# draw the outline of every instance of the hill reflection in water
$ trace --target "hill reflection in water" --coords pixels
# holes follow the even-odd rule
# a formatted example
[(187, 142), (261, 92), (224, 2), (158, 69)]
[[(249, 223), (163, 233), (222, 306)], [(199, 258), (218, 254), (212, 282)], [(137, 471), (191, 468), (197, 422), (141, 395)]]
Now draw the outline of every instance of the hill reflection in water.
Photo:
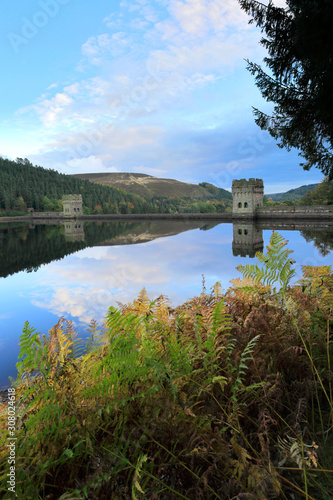
[[(92, 222), (68, 221), (58, 225), (41, 223), (37, 224), (5, 225), (0, 226), (0, 277), (5, 277), (21, 271), (31, 272), (37, 270), (40, 266), (62, 258), (87, 247), (101, 246), (129, 245), (147, 242), (158, 238), (176, 235), (189, 230), (198, 229), (207, 231), (222, 223), (201, 220), (195, 221), (171, 220), (145, 221)], [(257, 251), (263, 251), (263, 227), (247, 221), (233, 223), (233, 235), (232, 250), (234, 256), (254, 258)], [(322, 256), (328, 255), (333, 250), (333, 229), (316, 223), (297, 225), (297, 229), (308, 244), (312, 242)], [(293, 224), (282, 225), (265, 223), (264, 229), (297, 230)]]
[(37, 270), (40, 266), (62, 258), (87, 247), (115, 245), (127, 245), (146, 242), (162, 237), (175, 235), (185, 231), (199, 228), (203, 230), (216, 225), (203, 221), (168, 221), (163, 220), (159, 221), (92, 222), (72, 221), (66, 221), (62, 224), (46, 224), (45, 222), (30, 224), (0, 224), (0, 277), (5, 277), (21, 271), (31, 272)]

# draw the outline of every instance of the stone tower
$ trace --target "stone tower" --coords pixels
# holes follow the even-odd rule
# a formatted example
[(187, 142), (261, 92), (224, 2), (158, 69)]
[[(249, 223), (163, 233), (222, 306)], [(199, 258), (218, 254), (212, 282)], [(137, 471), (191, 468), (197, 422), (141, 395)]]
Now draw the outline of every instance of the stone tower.
[(254, 217), (256, 209), (263, 206), (263, 201), (264, 187), (262, 179), (257, 179), (251, 178), (247, 181), (246, 179), (237, 180), (233, 180), (232, 185), (233, 207), (233, 215), (240, 216), (245, 216)]
[(74, 194), (72, 195), (63, 195), (62, 199), (63, 205), (63, 214), (64, 218), (74, 218), (83, 215), (82, 202), (82, 195), (80, 194)]

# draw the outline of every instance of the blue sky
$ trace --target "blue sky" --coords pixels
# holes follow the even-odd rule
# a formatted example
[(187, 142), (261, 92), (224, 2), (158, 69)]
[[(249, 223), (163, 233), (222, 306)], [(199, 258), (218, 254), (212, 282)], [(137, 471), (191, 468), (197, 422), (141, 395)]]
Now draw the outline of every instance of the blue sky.
[[(65, 173), (100, 172), (139, 172), (196, 183), (204, 181), (229, 189), (234, 178), (260, 177), (264, 179), (265, 193), (285, 191), (301, 185), (319, 182), (323, 177), (319, 170), (303, 171), (296, 151), (288, 152), (277, 147), (273, 139), (254, 124), (251, 105), (268, 112), (272, 108), (262, 98), (246, 68), (245, 57), (260, 63), (265, 54), (259, 43), (261, 33), (254, 27), (248, 25), (248, 17), (240, 8), (237, 0), (89, 0), (12, 0), (1, 5), (0, 28), (1, 35), (0, 58), (2, 66), (0, 108), (0, 155), (11, 158), (28, 157), (33, 163)], [(283, 0), (278, 0), (274, 4), (283, 5)]]

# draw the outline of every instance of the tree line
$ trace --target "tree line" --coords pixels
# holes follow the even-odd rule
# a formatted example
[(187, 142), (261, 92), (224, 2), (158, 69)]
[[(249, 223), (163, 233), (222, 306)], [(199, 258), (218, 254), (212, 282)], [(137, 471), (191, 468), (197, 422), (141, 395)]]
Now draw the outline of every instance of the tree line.
[(284, 199), (284, 200), (280, 202), (273, 199), (269, 196), (264, 195), (264, 206), (274, 206), (285, 205), (290, 206), (294, 205), (309, 206), (333, 205), (333, 181), (329, 180), (326, 176), (315, 188), (307, 191), (301, 198), (297, 199), (295, 195), (293, 197), (293, 193), (286, 193), (285, 196), (288, 195), (288, 199)]
[(30, 207), (37, 211), (62, 211), (62, 196), (68, 194), (82, 194), (83, 202), (83, 210), (85, 214), (152, 213), (222, 212), (231, 207), (231, 200), (222, 200), (218, 197), (208, 200), (198, 200), (190, 198), (171, 198), (160, 196), (155, 196), (150, 200), (114, 187), (101, 185), (39, 166), (35, 166), (27, 159), (18, 158), (14, 161), (6, 159), (0, 157), (0, 212), (27, 212)]

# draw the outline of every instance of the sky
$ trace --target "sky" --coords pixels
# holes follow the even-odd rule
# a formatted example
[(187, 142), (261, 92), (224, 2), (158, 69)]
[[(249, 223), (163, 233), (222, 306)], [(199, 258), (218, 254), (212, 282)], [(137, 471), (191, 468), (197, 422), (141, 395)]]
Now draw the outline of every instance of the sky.
[[(264, 179), (265, 193), (283, 192), (302, 185), (319, 182), (323, 177), (318, 169), (303, 171), (297, 151), (288, 152), (279, 148), (269, 134), (260, 130), (254, 122), (252, 106), (266, 112), (272, 110), (272, 104), (265, 102), (246, 68), (245, 58), (260, 64), (266, 54), (260, 44), (261, 33), (256, 27), (248, 24), (249, 18), (240, 8), (237, 0), (12, 0), (0, 6), (0, 59), (2, 68), (0, 102), (0, 156), (11, 158), (27, 158), (33, 163), (68, 174), (102, 172), (135, 172), (194, 183), (209, 182), (221, 188), (230, 189), (233, 179), (256, 177)], [(276, 0), (274, 4), (284, 6), (284, 0)]]

